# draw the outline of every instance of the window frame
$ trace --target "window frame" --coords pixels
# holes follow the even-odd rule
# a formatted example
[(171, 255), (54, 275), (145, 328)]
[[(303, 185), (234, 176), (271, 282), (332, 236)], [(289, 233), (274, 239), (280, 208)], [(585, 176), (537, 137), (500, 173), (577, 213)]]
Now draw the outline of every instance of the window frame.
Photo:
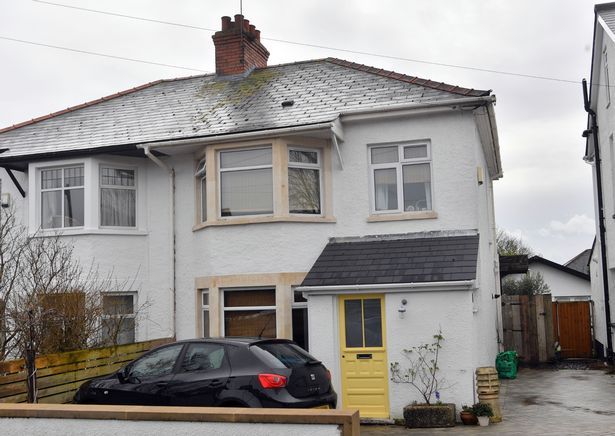
[[(87, 187), (86, 165), (82, 162), (73, 162), (46, 166), (37, 167), (36, 188), (36, 203), (38, 211), (37, 216), (37, 223), (39, 228), (45, 232), (53, 232), (69, 230), (80, 230), (84, 228), (86, 223), (87, 207), (86, 195)], [(76, 189), (83, 189), (83, 214), (81, 226), (65, 226), (65, 196), (63, 192)], [(61, 209), (62, 225), (58, 227), (43, 227), (43, 202), (42, 198), (44, 192), (61, 192)], [(42, 172), (50, 170), (61, 170), (61, 186), (58, 188), (42, 188)], [(65, 170), (81, 168), (83, 173), (83, 184), (78, 186), (72, 186), (68, 187), (64, 186)]]
[[(105, 162), (100, 162), (98, 166), (98, 175), (96, 188), (98, 192), (98, 203), (97, 207), (98, 211), (98, 228), (103, 229), (120, 230), (124, 229), (131, 230), (137, 230), (139, 223), (139, 195), (138, 182), (139, 172), (137, 166), (126, 166)], [(106, 226), (102, 224), (102, 188), (111, 189), (131, 189), (135, 191), (135, 226)], [(130, 187), (125, 186), (117, 187), (114, 185), (103, 185), (102, 180), (102, 169), (104, 168), (134, 171), (134, 186)]]
[[(206, 156), (202, 156), (197, 162), (195, 173), (194, 175), (197, 180), (198, 186), (198, 193), (199, 197), (197, 202), (200, 206), (198, 213), (199, 222), (202, 223), (206, 222), (208, 217), (207, 210), (207, 161)], [(206, 194), (204, 199), (203, 194)]]
[[(287, 189), (288, 197), (288, 208), (290, 216), (309, 216), (320, 217), (324, 216), (324, 207), (323, 162), (322, 153), (320, 148), (301, 146), (288, 143), (286, 149), (287, 163), (287, 169), (293, 168), (317, 170), (318, 172), (319, 188), (319, 203), (320, 213), (316, 214), (293, 212), (290, 211), (290, 176), (288, 171)], [(317, 156), (317, 163), (315, 164), (292, 162), (290, 160), (290, 151), (315, 152)]]
[[(367, 148), (367, 153), (370, 191), (369, 195), (370, 201), (370, 215), (376, 215), (405, 214), (416, 214), (433, 213), (435, 209), (433, 182), (433, 162), (431, 148), (431, 142), (428, 140), (419, 140), (406, 142), (379, 144), (370, 144)], [(403, 166), (428, 164), (430, 177), (430, 196), (431, 208), (428, 210), (416, 211), (406, 211), (404, 205), (403, 172)], [(379, 210), (376, 209), (376, 202), (375, 183), (374, 172), (379, 169), (396, 169), (397, 201), (397, 209)], [(380, 163), (372, 164), (372, 150), (380, 148), (389, 148), (392, 147), (397, 147), (398, 155), (397, 162)], [(404, 151), (406, 147), (416, 147), (419, 146), (426, 146), (426, 157), (414, 158), (404, 158)]]
[[(207, 338), (211, 337), (211, 333), (210, 322), (211, 318), (210, 303), (210, 299), (211, 295), (210, 294), (209, 289), (202, 289), (200, 292), (200, 297), (201, 307), (200, 312), (202, 324), (201, 329), (201, 334), (203, 338)], [(204, 303), (204, 296), (207, 295), (207, 304)], [(207, 318), (207, 323), (204, 315), (206, 311), (208, 315)], [(205, 334), (205, 330), (207, 330), (207, 335)]]
[[(276, 321), (274, 325), (275, 335), (273, 338), (277, 338), (278, 332), (278, 328), (277, 324), (278, 320), (277, 299), (277, 287), (264, 286), (266, 287), (232, 288), (224, 288), (220, 289), (221, 324), (220, 327), (221, 336), (226, 338), (226, 319), (225, 315), (227, 311), (231, 312), (242, 311), (268, 311), (273, 310)], [(225, 302), (225, 294), (228, 292), (237, 292), (264, 291), (273, 291), (276, 298), (276, 301), (273, 306), (236, 306), (226, 307)]]
[[(274, 166), (274, 145), (271, 143), (251, 146), (216, 150), (216, 162), (217, 200), (217, 207), (216, 216), (218, 220), (228, 220), (244, 218), (269, 217), (275, 216), (275, 192), (276, 188), (275, 183)], [(223, 172), (236, 172), (254, 170), (271, 169), (272, 195), (272, 213), (254, 214), (234, 215), (222, 216), (222, 187), (221, 180)], [(270, 165), (255, 165), (243, 167), (222, 168), (221, 162), (223, 153), (228, 152), (236, 152), (252, 150), (257, 150), (260, 149), (270, 149), (272, 158)]]
[[(101, 323), (108, 319), (115, 319), (120, 318), (121, 320), (126, 319), (134, 319), (134, 341), (131, 343), (135, 343), (138, 341), (137, 332), (137, 319), (136, 312), (138, 292), (104, 292), (101, 297), (109, 296), (113, 297), (118, 296), (131, 296), (132, 298), (133, 312), (130, 314), (116, 314), (116, 315), (104, 313), (104, 308), (101, 317)], [(101, 336), (102, 334), (102, 328), (101, 330)], [(130, 344), (131, 342), (125, 343)]]

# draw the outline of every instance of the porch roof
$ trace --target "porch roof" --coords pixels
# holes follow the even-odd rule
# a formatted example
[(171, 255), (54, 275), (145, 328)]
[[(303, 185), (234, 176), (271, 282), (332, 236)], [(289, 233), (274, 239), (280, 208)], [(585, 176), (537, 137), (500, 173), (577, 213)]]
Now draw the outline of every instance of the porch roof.
[(300, 286), (305, 287), (351, 285), (388, 284), (467, 281), (476, 279), (479, 239), (478, 233), (455, 235), (441, 235), (435, 232), (394, 235), (384, 235), (355, 238), (344, 238), (332, 239), (326, 246)]

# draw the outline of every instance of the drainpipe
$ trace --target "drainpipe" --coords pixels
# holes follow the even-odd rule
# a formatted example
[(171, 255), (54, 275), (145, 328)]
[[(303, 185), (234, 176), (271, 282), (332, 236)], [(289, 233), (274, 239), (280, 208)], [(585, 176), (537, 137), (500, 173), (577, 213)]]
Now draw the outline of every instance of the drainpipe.
[(176, 243), (175, 208), (175, 170), (151, 153), (150, 146), (146, 145), (138, 148), (142, 148), (146, 156), (159, 167), (168, 172), (169, 178), (171, 204), (170, 211), (171, 232), (170, 245), (170, 250), (172, 258), (171, 262), (172, 282), (172, 298), (173, 302), (172, 307), (172, 328), (173, 338), (176, 338), (177, 331), (176, 318), (177, 305), (176, 284)]
[(602, 267), (603, 289), (604, 295), (607, 344), (607, 360), (613, 361), (613, 345), (612, 341), (609, 284), (607, 259), (606, 248), (606, 235), (603, 198), (600, 151), (599, 147), (597, 117), (595, 112), (590, 107), (590, 103), (588, 98), (587, 83), (584, 78), (582, 82), (584, 105), (584, 109), (590, 115), (591, 123), (591, 127), (582, 133), (584, 137), (591, 134), (593, 138), (596, 174), (598, 209), (599, 235)]

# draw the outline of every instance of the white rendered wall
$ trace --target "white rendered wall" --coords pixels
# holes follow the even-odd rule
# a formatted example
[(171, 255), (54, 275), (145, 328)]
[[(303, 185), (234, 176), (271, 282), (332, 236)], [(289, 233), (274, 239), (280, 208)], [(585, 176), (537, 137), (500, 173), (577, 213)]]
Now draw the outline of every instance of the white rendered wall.
[[(385, 294), (386, 344), (388, 364), (397, 361), (403, 367), (407, 367), (407, 361), (402, 350), (433, 341), (433, 337), (441, 327), (444, 338), (439, 363), (441, 376), (447, 380), (448, 387), (441, 390), (441, 401), (455, 403), (460, 411), (461, 404), (473, 404), (473, 377), (474, 365), (473, 334), (471, 291), (437, 292), (406, 292)], [(340, 355), (338, 305), (338, 296), (330, 296), (310, 295), (308, 302), (310, 320), (310, 352), (321, 360), (331, 370), (334, 387), (338, 395), (338, 407), (342, 408)], [(392, 418), (403, 418), (403, 407), (414, 401), (423, 402), (422, 396), (409, 385), (393, 383), (387, 378), (389, 385), (389, 404)], [(406, 312), (402, 319), (397, 311), (403, 299), (407, 299)], [(386, 288), (381, 291), (375, 290), (369, 293), (386, 293)], [(486, 349), (489, 344), (481, 344)]]
[(200, 434), (222, 436), (279, 436), (338, 436), (342, 433), (337, 425), (294, 424), (239, 423), (193, 422), (165, 421), (143, 421), (45, 418), (0, 418), (0, 425), (3, 434), (12, 435), (22, 434), (33, 435), (38, 434), (50, 436), (80, 436), (86, 434), (90, 436), (113, 436), (122, 435), (145, 436), (168, 434), (175, 436), (190, 436)]
[[(613, 87), (613, 79), (615, 75), (615, 45), (607, 33), (598, 28), (596, 33), (602, 35), (602, 46), (596, 45), (594, 55), (599, 56), (600, 62), (596, 65), (599, 72), (598, 83), (605, 83), (606, 79), (603, 64), (602, 64), (604, 48), (610, 61), (609, 68), (610, 87), (594, 87), (591, 98), (596, 104), (597, 121), (599, 128), (599, 144), (602, 164), (601, 168), (606, 236), (606, 245), (607, 265), (609, 269), (611, 323), (615, 314), (615, 289), (615, 285), (613, 269), (615, 265), (615, 221), (614, 217), (615, 211), (615, 144), (614, 138), (615, 130), (615, 91)], [(600, 237), (598, 217), (595, 165), (593, 167), (596, 231), (597, 238), (594, 251), (598, 264), (590, 267), (597, 269), (591, 276), (592, 298), (595, 302), (594, 319), (595, 326), (594, 331), (595, 338), (603, 344), (606, 350), (607, 343), (604, 304), (604, 293), (603, 289), (600, 252)], [(611, 92), (611, 100), (610, 105), (607, 99), (606, 92)], [(601, 26), (598, 22), (597, 26)]]
[(560, 297), (591, 297), (591, 288), (590, 281), (581, 278), (546, 265), (537, 262), (530, 264), (529, 271), (534, 272), (538, 272), (542, 275), (545, 282), (550, 288), (553, 299)]

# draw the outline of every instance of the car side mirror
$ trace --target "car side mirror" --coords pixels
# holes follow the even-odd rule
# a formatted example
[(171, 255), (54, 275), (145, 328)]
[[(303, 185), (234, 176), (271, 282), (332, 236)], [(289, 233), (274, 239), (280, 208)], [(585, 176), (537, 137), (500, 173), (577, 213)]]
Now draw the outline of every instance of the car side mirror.
[(126, 379), (128, 378), (127, 373), (127, 368), (125, 367), (117, 371), (116, 375), (120, 383), (125, 383), (129, 380)]

